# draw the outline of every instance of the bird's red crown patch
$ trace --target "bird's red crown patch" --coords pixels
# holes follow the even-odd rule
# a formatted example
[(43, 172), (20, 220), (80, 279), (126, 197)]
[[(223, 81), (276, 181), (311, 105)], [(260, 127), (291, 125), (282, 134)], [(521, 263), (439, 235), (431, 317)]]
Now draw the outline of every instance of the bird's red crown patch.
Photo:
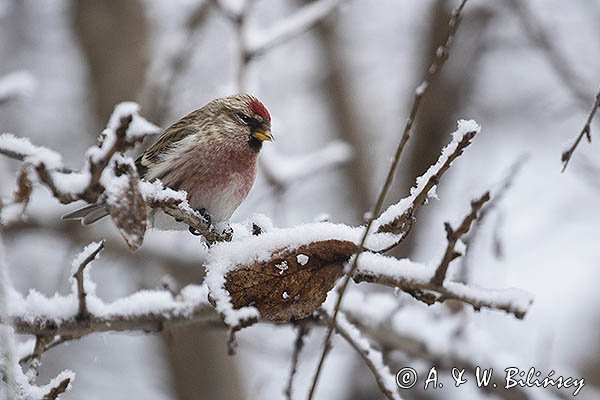
[(258, 115), (270, 123), (271, 121), (271, 117), (266, 107), (258, 100), (257, 99), (253, 99), (250, 104), (250, 107), (253, 112), (257, 115)]

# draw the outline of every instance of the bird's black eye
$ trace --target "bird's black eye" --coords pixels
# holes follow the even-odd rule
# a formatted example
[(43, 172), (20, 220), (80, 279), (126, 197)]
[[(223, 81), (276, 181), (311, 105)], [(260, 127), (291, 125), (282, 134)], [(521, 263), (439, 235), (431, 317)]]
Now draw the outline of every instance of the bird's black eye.
[(249, 125), (253, 122), (251, 117), (248, 116), (242, 113), (237, 113), (237, 115), (245, 124)]

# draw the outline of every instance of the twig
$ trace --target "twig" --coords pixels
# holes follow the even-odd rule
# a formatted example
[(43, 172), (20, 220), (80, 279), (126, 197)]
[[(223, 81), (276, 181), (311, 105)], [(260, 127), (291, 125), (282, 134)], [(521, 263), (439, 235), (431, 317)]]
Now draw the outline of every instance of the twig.
[(52, 388), (51, 389), (48, 393), (43, 396), (42, 400), (55, 400), (63, 393), (68, 389), (71, 379), (69, 378), (63, 379), (65, 380), (60, 381), (58, 385)]
[[(483, 308), (505, 311), (519, 319), (523, 319), (532, 300), (525, 292), (516, 292), (512, 289), (497, 290), (473, 287), (456, 282), (445, 282), (443, 286), (435, 284), (431, 279), (424, 280), (400, 276), (394, 273), (384, 274), (374, 274), (368, 270), (364, 270), (359, 267), (352, 277), (356, 283), (365, 282), (380, 284), (409, 293), (416, 299), (428, 305), (439, 303), (449, 300), (456, 300), (472, 306), (477, 312)], [(520, 295), (523, 299), (516, 299)], [(486, 296), (491, 294), (495, 296)]]
[[(341, 313), (335, 324), (335, 329), (361, 357), (373, 375), (380, 390), (389, 400), (400, 400), (397, 389), (392, 389), (390, 384), (386, 385), (386, 378), (380, 373), (383, 365), (389, 374), (389, 368), (383, 364), (382, 355), (366, 343), (361, 342), (367, 340), (359, 336), (358, 341), (356, 336), (351, 333), (351, 329), (359, 333), (358, 329), (347, 320), (345, 313)], [(373, 357), (378, 357), (381, 365), (377, 365)], [(327, 317), (325, 313), (321, 313), (330, 324), (331, 318)], [(396, 383), (391, 384), (395, 386)]]
[(575, 141), (570, 148), (562, 153), (561, 161), (563, 162), (562, 172), (564, 172), (575, 150), (584, 136), (585, 136), (589, 143), (591, 140), (591, 124), (594, 117), (597, 111), (600, 106), (600, 89), (596, 95), (594, 104), (587, 119), (586, 123), (578, 136)]
[(86, 256), (86, 258), (81, 261), (76, 271), (73, 275), (73, 277), (76, 281), (77, 286), (78, 308), (79, 309), (78, 314), (76, 318), (82, 320), (88, 320), (90, 316), (87, 306), (86, 299), (87, 294), (86, 293), (84, 285), (84, 270), (91, 262), (95, 260), (99, 253), (103, 250), (105, 245), (105, 241), (103, 240), (98, 243), (96, 248)]
[(309, 325), (301, 321), (298, 325), (298, 330), (296, 338), (294, 345), (294, 349), (292, 357), (292, 363), (291, 367), (290, 372), (284, 393), (286, 400), (292, 400), (292, 394), (293, 384), (294, 378), (296, 374), (299, 361), (299, 357), (304, 345), (304, 340), (307, 335), (309, 331)]
[[(422, 99), (424, 95), (427, 91), (432, 79), (436, 76), (448, 57), (450, 47), (454, 39), (455, 34), (460, 22), (460, 16), (467, 0), (462, 0), (460, 4), (452, 13), (449, 23), (449, 31), (445, 44), (440, 47), (436, 53), (436, 58), (428, 70), (425, 80), (415, 89), (414, 101), (401, 138), (392, 163), (390, 167), (384, 184), (380, 193), (375, 207), (373, 211), (373, 215), (378, 215), (381, 211), (386, 196), (396, 171), (399, 160), (404, 148), (410, 137), (411, 130)], [(345, 276), (339, 289), (337, 301), (334, 310), (333, 315), (324, 340), (324, 345), (314, 378), (312, 382), (308, 397), (309, 400), (313, 399), (317, 384), (326, 358), (330, 348), (331, 339), (337, 317), (344, 294), (351, 278), (357, 267), (357, 262), (360, 255), (360, 251), (355, 257), (352, 265), (349, 271)], [(364, 247), (373, 219), (370, 218), (360, 243), (360, 249)]]
[(92, 333), (136, 331), (151, 332), (160, 332), (168, 326), (184, 325), (194, 323), (200, 323), (225, 327), (221, 320), (211, 305), (202, 303), (183, 313), (176, 306), (169, 310), (151, 311), (132, 315), (122, 314), (117, 314), (105, 316), (96, 316), (91, 312), (87, 321), (82, 321), (75, 316), (67, 319), (56, 319), (55, 317), (39, 315), (33, 320), (25, 316), (14, 316), (13, 324), (17, 333), (37, 335), (54, 335), (61, 336), (68, 340)]
[(483, 207), (484, 204), (490, 200), (490, 194), (489, 191), (484, 193), (481, 197), (471, 202), (471, 210), (469, 214), (465, 216), (458, 228), (453, 229), (447, 221), (444, 225), (446, 231), (448, 243), (446, 250), (442, 259), (436, 270), (432, 283), (437, 286), (443, 286), (443, 284), (450, 262), (461, 255), (455, 248), (458, 241), (464, 235), (468, 232), (473, 221), (477, 219), (479, 210)]
[(36, 335), (34, 349), (30, 357), (28, 357), (27, 371), (33, 371), (36, 377), (39, 374), (40, 360), (47, 347), (47, 344), (53, 340), (53, 336), (41, 335)]
[[(385, 215), (383, 214), (375, 221), (377, 228), (376, 233), (393, 233), (400, 236), (397, 241), (385, 249), (379, 252), (384, 253), (390, 250), (402, 242), (410, 232), (416, 212), (424, 205), (428, 195), (433, 188), (438, 185), (442, 177), (456, 159), (463, 154), (464, 150), (471, 144), (473, 139), (478, 131), (470, 131), (465, 133), (452, 152), (446, 156), (446, 147), (435, 165), (430, 168), (425, 174), (417, 178), (417, 183), (411, 188), (409, 196), (400, 200), (396, 205), (409, 200), (410, 204), (394, 218), (389, 222), (382, 222), (378, 221)], [(428, 176), (429, 176), (424, 184), (421, 182)], [(444, 159), (443, 163), (438, 166), (438, 164)], [(433, 169), (433, 173), (429, 173)]]
[(234, 26), (239, 55), (236, 77), (237, 90), (241, 92), (246, 89), (247, 70), (250, 63), (255, 59), (272, 49), (307, 31), (329, 15), (334, 9), (347, 0), (318, 0), (304, 6), (290, 16), (284, 19), (262, 33), (253, 33), (253, 37), (259, 36), (261, 38), (250, 41), (246, 32), (247, 28), (247, 16), (256, 0), (245, 0), (240, 10), (233, 10), (221, 0), (213, 0), (212, 2), (225, 18), (229, 20)]
[[(519, 157), (509, 168), (507, 173), (500, 183), (498, 189), (492, 191), (492, 197), (481, 209), (479, 213), (479, 217), (475, 220), (469, 232), (463, 239), (465, 248), (462, 260), (460, 281), (467, 283), (469, 279), (469, 260), (472, 253), (471, 250), (475, 242), (479, 237), (479, 231), (487, 217), (498, 205), (504, 198), (512, 186), (516, 177), (522, 169), (523, 166), (530, 157), (526, 154)], [(499, 237), (500, 236), (496, 235), (495, 241), (500, 247)]]

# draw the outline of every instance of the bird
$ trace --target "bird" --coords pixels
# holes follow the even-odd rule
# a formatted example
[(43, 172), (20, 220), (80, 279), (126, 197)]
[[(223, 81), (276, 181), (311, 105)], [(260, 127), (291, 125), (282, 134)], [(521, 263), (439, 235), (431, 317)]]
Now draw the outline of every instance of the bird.
[[(136, 159), (135, 165), (140, 178), (151, 182), (159, 179), (165, 187), (187, 192), (187, 199), (190, 206), (205, 215), (210, 222), (227, 222), (234, 212), (248, 195), (256, 178), (258, 157), (264, 141), (274, 140), (271, 132), (271, 116), (264, 104), (253, 95), (245, 94), (237, 94), (227, 97), (214, 99), (202, 107), (186, 115), (165, 129), (152, 145)], [(101, 199), (99, 202), (82, 207), (62, 216), (62, 220), (80, 220), (83, 225), (90, 225), (110, 214)], [(165, 221), (165, 215), (156, 214), (151, 214), (154, 221), (153, 226), (162, 229), (181, 229), (169, 216), (169, 222)]]

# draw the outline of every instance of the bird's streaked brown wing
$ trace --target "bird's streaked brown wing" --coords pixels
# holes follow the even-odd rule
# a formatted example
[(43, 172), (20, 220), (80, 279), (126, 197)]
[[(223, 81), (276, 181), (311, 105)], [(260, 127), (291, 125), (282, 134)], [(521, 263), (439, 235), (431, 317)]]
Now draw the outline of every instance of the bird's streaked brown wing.
[(186, 137), (196, 132), (187, 127), (176, 127), (176, 125), (172, 125), (143, 153), (138, 157), (135, 163), (138, 173), (142, 177), (146, 175), (148, 169), (159, 163), (161, 154), (167, 151), (169, 147), (174, 145)]

